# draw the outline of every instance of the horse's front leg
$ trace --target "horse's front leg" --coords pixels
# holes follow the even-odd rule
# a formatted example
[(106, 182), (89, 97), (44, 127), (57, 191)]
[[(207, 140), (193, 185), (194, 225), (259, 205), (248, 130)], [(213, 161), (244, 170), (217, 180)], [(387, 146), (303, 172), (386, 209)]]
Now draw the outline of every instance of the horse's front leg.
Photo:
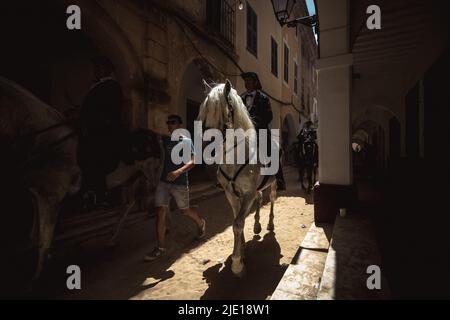
[(271, 186), (270, 196), (271, 206), (270, 210), (269, 221), (267, 229), (268, 231), (272, 232), (275, 230), (274, 221), (274, 206), (277, 196), (277, 185), (275, 181)]
[(314, 170), (313, 166), (309, 166), (307, 170), (307, 180), (308, 186), (307, 191), (309, 194), (312, 189), (312, 180), (313, 170)]
[(256, 211), (255, 216), (254, 233), (256, 234), (260, 234), (262, 230), (262, 228), (260, 222), (260, 209), (262, 205), (263, 195), (261, 191), (257, 191), (256, 200)]
[(236, 217), (233, 225), (234, 241), (234, 248), (232, 258), (232, 273), (241, 278), (245, 272), (243, 260), (244, 253), (245, 247), (245, 240), (244, 235), (245, 219), (247, 215), (251, 208), (254, 197), (248, 197), (248, 196), (242, 199), (238, 215)]
[(304, 181), (305, 170), (305, 166), (303, 164), (300, 170), (300, 181), (302, 190), (305, 190)]

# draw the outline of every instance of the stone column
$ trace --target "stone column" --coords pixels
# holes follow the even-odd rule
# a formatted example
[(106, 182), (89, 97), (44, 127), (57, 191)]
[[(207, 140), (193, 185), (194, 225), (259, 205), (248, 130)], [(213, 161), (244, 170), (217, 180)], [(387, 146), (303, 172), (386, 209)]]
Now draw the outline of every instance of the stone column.
[(351, 93), (353, 56), (349, 53), (349, 0), (317, 0), (317, 6), (320, 22), (320, 36), (319, 40), (320, 58), (317, 62), (318, 82), (318, 100), (319, 122), (318, 138), (319, 142), (319, 182), (314, 189), (315, 217), (316, 222), (333, 222), (340, 209), (351, 209), (355, 193), (353, 183), (351, 143)]
[(352, 202), (352, 196), (354, 191), (353, 182), (351, 142), (351, 67), (352, 55), (343, 55), (332, 58), (320, 60), (318, 66), (319, 89), (318, 93), (319, 127), (318, 133), (319, 147), (319, 183), (314, 190), (316, 222), (332, 222), (341, 209), (350, 209)]

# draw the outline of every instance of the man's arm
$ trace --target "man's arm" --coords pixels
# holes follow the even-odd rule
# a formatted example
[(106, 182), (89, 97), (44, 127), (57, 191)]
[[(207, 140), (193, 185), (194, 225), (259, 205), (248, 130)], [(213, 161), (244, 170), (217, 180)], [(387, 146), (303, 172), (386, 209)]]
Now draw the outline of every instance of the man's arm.
[(171, 182), (175, 181), (178, 177), (192, 169), (195, 165), (195, 160), (194, 155), (192, 155), (191, 160), (192, 161), (190, 161), (182, 167), (174, 171), (169, 173), (167, 177), (167, 180)]

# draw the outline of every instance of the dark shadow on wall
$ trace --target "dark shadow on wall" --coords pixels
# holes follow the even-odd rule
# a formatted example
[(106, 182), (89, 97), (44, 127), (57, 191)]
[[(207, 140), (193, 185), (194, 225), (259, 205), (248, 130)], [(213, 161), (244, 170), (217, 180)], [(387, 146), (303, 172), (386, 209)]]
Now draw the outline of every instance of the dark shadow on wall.
[(450, 88), (447, 77), (450, 70), (450, 50), (448, 49), (424, 76), (425, 112), (425, 158), (411, 157), (390, 162), (390, 175), (384, 186), (384, 198), (372, 211), (378, 238), (393, 296), (399, 299), (450, 299), (450, 242), (448, 238), (448, 229), (450, 225), (450, 216), (448, 212), (448, 182), (450, 178), (449, 166), (450, 160), (448, 146), (449, 129), (448, 125), (450, 101), (449, 96)]

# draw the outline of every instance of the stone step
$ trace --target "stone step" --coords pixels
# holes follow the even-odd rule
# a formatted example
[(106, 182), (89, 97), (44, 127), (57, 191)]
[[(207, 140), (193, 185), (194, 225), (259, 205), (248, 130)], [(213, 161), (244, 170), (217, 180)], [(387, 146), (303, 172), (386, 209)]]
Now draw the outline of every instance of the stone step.
[(289, 266), (282, 279), (271, 298), (271, 300), (315, 300), (317, 296), (330, 242), (332, 225), (324, 225), (318, 226), (313, 224), (310, 228), (300, 247), (300, 253), (297, 259)]
[[(338, 216), (335, 223), (331, 243), (327, 257), (317, 298), (319, 300), (369, 300), (390, 299), (390, 294), (389, 287), (383, 275), (382, 263), (370, 220), (366, 217), (360, 216), (352, 216), (342, 217)], [(381, 267), (381, 290), (369, 290), (367, 284), (367, 280), (372, 275), (367, 273), (367, 268), (374, 265)]]

